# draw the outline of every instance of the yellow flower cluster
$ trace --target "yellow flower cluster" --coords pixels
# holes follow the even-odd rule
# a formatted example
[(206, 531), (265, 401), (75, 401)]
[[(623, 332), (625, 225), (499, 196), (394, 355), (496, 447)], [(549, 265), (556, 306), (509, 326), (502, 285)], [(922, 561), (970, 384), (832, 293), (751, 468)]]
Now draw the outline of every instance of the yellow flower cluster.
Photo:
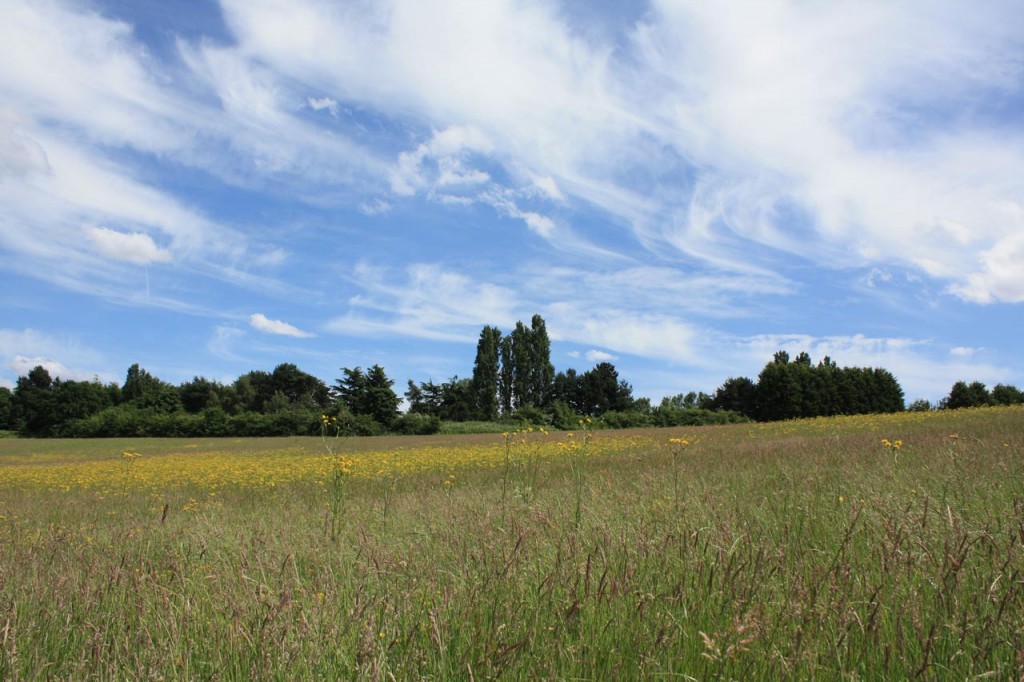
[(352, 470), (355, 464), (354, 460), (345, 456), (339, 456), (334, 463), (334, 469), (336, 473), (342, 476), (348, 476), (352, 474)]
[[(160, 494), (172, 489), (197, 488), (205, 493), (223, 488), (269, 488), (297, 483), (324, 483), (335, 474), (355, 479), (396, 478), (428, 472), (450, 471), (473, 467), (499, 468), (505, 465), (506, 442), (472, 443), (359, 451), (353, 450), (325, 458), (321, 443), (310, 441), (306, 446), (285, 448), (277, 451), (217, 450), (196, 450), (183, 443), (179, 450), (164, 454), (126, 452), (117, 457), (84, 458), (71, 454), (65, 457), (9, 457), (0, 462), (0, 488), (30, 488), (54, 491), (89, 490), (104, 494), (128, 490)], [(567, 436), (557, 438), (545, 431), (527, 429), (505, 436), (538, 461), (554, 460), (568, 455), (564, 444), (573, 440)], [(644, 447), (645, 439), (605, 436), (592, 440), (587, 447), (588, 457)], [(125, 479), (124, 462), (132, 463), (131, 478)]]

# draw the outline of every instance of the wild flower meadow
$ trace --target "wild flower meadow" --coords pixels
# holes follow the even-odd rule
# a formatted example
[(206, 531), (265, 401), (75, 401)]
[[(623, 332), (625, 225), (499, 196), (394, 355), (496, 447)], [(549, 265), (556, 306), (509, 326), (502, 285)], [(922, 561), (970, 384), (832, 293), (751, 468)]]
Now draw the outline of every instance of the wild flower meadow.
[(0, 677), (7, 679), (482, 679), (494, 678), (655, 679), (906, 678), (1009, 679), (1024, 675), (1024, 409), (983, 409), (633, 432), (523, 430), (502, 435), (350, 439), (333, 437), (326, 421), (323, 438), (246, 440), (0, 441)]

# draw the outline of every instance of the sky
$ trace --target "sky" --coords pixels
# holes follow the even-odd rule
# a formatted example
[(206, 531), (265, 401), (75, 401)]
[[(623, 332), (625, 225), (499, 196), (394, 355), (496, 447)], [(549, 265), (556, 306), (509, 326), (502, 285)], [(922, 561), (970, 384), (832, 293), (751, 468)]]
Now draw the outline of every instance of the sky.
[(10, 387), (36, 364), (63, 378), (121, 382), (133, 362), (172, 384), (203, 376), (223, 382), (288, 361), (332, 384), (344, 367), (382, 365), (401, 394), (407, 383), (470, 376), (480, 328), (545, 317), (558, 371), (611, 361), (640, 398), (716, 389), (728, 377), (755, 377), (778, 349), (893, 371), (909, 400), (941, 400), (957, 380), (1024, 384), (1024, 30), (1018, 0), (842, 0), (826, 3), (779, 0), (653, 0), (646, 2), (550, 0), (0, 0), (0, 385)]

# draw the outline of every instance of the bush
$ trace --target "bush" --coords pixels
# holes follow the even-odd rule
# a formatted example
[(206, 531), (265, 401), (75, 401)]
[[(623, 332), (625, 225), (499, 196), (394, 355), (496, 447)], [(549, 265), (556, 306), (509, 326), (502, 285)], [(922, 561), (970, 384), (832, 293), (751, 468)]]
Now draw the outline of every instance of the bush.
[(649, 427), (652, 423), (652, 416), (641, 412), (624, 412), (608, 411), (601, 415), (597, 423), (599, 428), (620, 429)]
[(520, 407), (512, 416), (512, 421), (520, 423), (527, 426), (532, 425), (536, 426), (547, 425), (549, 422), (548, 415), (541, 409), (531, 405)]
[(429, 435), (438, 433), (441, 428), (441, 421), (437, 416), (414, 413), (408, 413), (402, 415), (393, 421), (389, 430), (397, 434), (410, 435)]
[(653, 425), (661, 427), (711, 425), (749, 422), (751, 420), (741, 413), (725, 410), (716, 411), (697, 408), (682, 409), (682, 408), (661, 406), (655, 409), (653, 415)]
[(384, 427), (369, 415), (354, 415), (343, 411), (337, 415), (337, 425), (341, 436), (375, 436), (384, 434)]
[(569, 404), (563, 401), (556, 401), (552, 404), (551, 425), (555, 428), (561, 430), (572, 430), (577, 428), (580, 420), (584, 417), (576, 413)]
[(440, 433), (449, 435), (480, 434), (489, 434), (494, 433), (499, 434), (506, 431), (514, 430), (518, 425), (503, 422), (489, 421), (466, 421), (462, 422), (442, 421), (440, 427)]

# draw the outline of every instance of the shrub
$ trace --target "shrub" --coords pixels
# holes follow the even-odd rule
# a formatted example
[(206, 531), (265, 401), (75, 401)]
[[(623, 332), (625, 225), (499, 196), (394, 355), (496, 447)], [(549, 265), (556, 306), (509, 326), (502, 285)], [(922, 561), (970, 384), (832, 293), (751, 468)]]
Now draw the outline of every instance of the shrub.
[(393, 421), (389, 430), (397, 434), (410, 435), (429, 435), (438, 433), (441, 428), (441, 421), (437, 416), (414, 413), (408, 413), (402, 415)]

